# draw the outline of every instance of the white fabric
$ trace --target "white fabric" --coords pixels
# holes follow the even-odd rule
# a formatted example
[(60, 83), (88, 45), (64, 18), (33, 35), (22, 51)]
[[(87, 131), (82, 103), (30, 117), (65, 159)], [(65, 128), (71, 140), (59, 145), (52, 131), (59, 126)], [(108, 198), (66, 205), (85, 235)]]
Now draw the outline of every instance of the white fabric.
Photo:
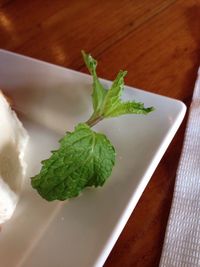
[(195, 86), (192, 103), (190, 109), (189, 119), (186, 131), (183, 149), (178, 169), (173, 200), (170, 214), (160, 263), (160, 267), (200, 267), (200, 69), (198, 78)]

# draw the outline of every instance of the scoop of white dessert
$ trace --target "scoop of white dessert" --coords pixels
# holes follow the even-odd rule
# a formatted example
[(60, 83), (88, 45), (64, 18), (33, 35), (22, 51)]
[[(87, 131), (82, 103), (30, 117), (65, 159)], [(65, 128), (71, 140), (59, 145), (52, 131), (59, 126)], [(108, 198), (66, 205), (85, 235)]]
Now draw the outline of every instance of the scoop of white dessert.
[(6, 221), (11, 218), (18, 202), (19, 194), (21, 190), (26, 172), (26, 164), (24, 160), (24, 155), (26, 146), (28, 142), (28, 135), (22, 124), (17, 117), (15, 113), (11, 108), (7, 100), (4, 96), (0, 90), (0, 225)]

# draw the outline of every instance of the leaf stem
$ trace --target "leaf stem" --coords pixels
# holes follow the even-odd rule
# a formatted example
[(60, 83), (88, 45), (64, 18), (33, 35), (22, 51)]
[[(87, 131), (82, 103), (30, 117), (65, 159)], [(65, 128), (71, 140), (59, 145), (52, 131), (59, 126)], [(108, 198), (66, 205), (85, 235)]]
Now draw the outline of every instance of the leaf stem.
[(103, 120), (103, 116), (98, 116), (100, 117), (96, 117), (92, 118), (92, 117), (87, 121), (86, 122), (87, 125), (91, 127), (92, 127), (102, 120)]

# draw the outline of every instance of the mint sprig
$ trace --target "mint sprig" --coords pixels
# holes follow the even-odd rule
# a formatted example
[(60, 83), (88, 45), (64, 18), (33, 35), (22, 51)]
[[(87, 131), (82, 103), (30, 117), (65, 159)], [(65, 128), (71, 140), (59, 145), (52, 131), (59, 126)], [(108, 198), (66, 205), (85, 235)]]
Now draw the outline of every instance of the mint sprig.
[(123, 102), (121, 99), (124, 89), (124, 78), (128, 72), (120, 70), (111, 87), (107, 91), (103, 86), (99, 80), (96, 72), (97, 62), (90, 54), (86, 54), (83, 50), (82, 53), (86, 65), (89, 71), (93, 77), (93, 91), (92, 95), (93, 109), (93, 113), (87, 123), (92, 126), (101, 120), (106, 118), (117, 117), (122, 115), (131, 114), (147, 114), (155, 109), (152, 107), (145, 108), (143, 103), (133, 101)]
[(70, 133), (66, 133), (64, 137), (59, 141), (60, 145), (59, 149), (51, 152), (52, 154), (49, 159), (42, 161), (42, 167), (40, 173), (33, 177), (31, 180), (32, 187), (36, 189), (41, 196), (48, 201), (59, 200), (63, 201), (70, 198), (78, 196), (85, 187), (92, 186), (98, 187), (103, 185), (107, 179), (111, 174), (115, 161), (115, 150), (112, 144), (104, 134), (98, 133), (90, 128), (101, 120), (127, 114), (147, 114), (153, 110), (153, 107), (145, 108), (143, 104), (135, 101), (123, 102), (121, 98), (124, 88), (124, 78), (127, 73), (126, 71), (120, 71), (117, 76), (110, 89), (107, 90), (102, 84), (99, 79), (96, 72), (97, 62), (91, 55), (82, 51), (82, 54), (87, 67), (93, 78), (93, 91), (92, 95), (93, 109), (93, 113), (86, 123), (81, 123), (76, 126), (74, 131)]

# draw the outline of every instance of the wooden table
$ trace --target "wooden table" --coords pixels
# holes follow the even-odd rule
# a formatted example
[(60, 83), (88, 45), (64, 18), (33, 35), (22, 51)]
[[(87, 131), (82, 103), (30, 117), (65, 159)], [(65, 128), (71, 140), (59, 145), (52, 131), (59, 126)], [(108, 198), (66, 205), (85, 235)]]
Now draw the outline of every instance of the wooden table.
[[(54, 0), (0, 0), (0, 47), (26, 55), (74, 69), (86, 72), (80, 53), (81, 49), (91, 52), (99, 61), (98, 73), (102, 77), (112, 80), (119, 69), (125, 69), (129, 71), (126, 80), (126, 84), (146, 90), (182, 100), (189, 106), (191, 99), (198, 66), (200, 62), (199, 50), (200, 46), (200, 0), (114, 0), (110, 1), (104, 0), (99, 1), (91, 0), (80, 1)], [(176, 172), (181, 151), (186, 123), (185, 120), (158, 167), (119, 239), (105, 264), (106, 267), (129, 267), (158, 267), (169, 212), (172, 198)]]

